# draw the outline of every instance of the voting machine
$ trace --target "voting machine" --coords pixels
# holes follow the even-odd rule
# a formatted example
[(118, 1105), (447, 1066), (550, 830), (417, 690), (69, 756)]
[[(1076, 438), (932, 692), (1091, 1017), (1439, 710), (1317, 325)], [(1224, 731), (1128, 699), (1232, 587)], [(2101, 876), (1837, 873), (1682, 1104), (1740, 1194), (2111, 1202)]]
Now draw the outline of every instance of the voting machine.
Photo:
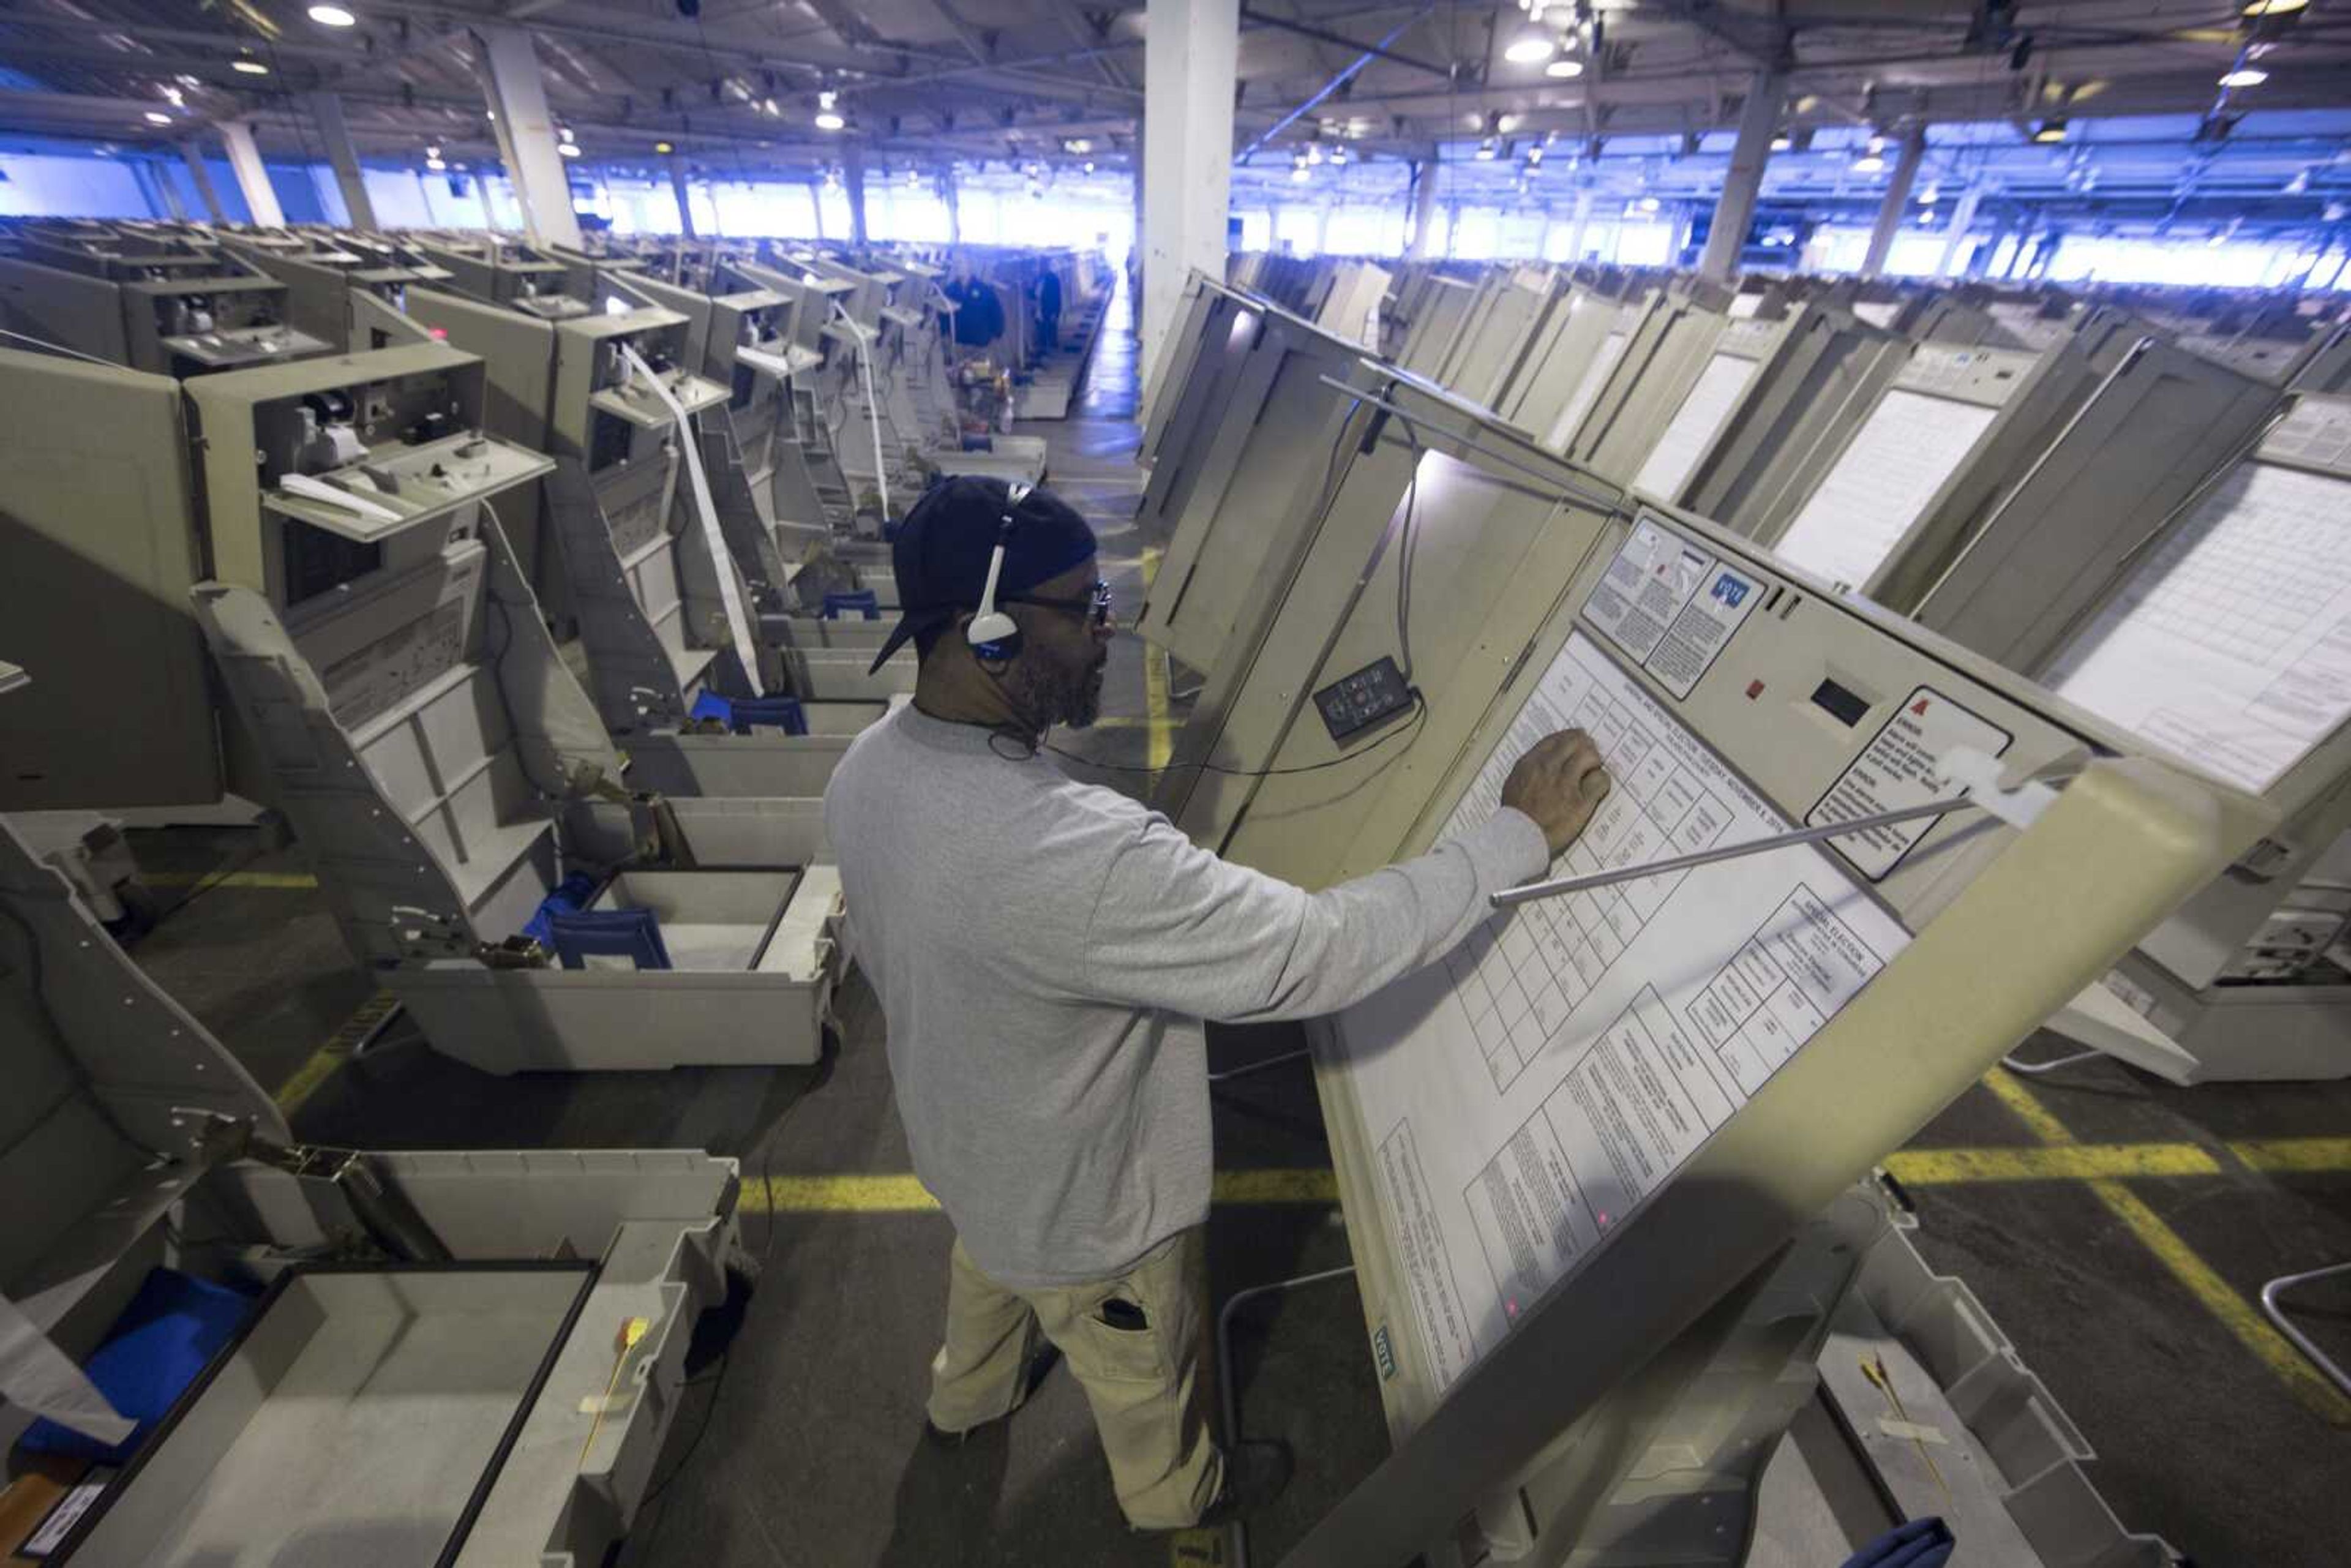
[[(2260, 800), (2149, 757), (2126, 735), (1983, 660), (1799, 573), (1708, 523), (1614, 493), (1472, 409), (1395, 378), (1360, 401), (1345, 472), (1259, 643), (1235, 651), (1202, 698), (1207, 727), (1186, 727), (1158, 802), (1199, 841), (1242, 862), (1317, 887), (1376, 869), (1491, 812), (1510, 763), (1541, 734), (1573, 726), (1596, 737), (1616, 787), (1555, 875), (1595, 873), (1958, 796), (1938, 768), (1962, 749), (2011, 783), (2043, 775), (2057, 793), (2036, 816), (1966, 810), (1499, 911), (1455, 954), (1314, 1029), (1317, 1071), (1395, 1453), (1284, 1560), (1294, 1564), (1639, 1561), (1636, 1547), (1670, 1538), (1684, 1562), (1833, 1562), (1864, 1538), (1830, 1531), (1799, 1474), (1750, 1491), (1813, 1391), (1861, 1419), (1858, 1448), (1903, 1514), (1959, 1510), (1991, 1564), (2097, 1561), (2080, 1531), (2102, 1531), (2109, 1562), (2160, 1563), (2159, 1548), (2132, 1546), (2047, 1436), (2064, 1423), (2029, 1377), (1927, 1396), (1937, 1437), (1970, 1456), (1964, 1501), (1888, 1454), (1849, 1346), (1883, 1341), (1896, 1298), (1866, 1261), (1756, 1371), (1751, 1336), (1792, 1295), (1783, 1270), (1865, 1239), (1813, 1244), (1858, 1179), (2274, 823)], [(1747, 1555), (1798, 1539), (1813, 1553)], [(1204, 774), (1199, 759), (1264, 775)]]
[(2052, 432), (2074, 414), (2138, 339), (2118, 313), (2105, 311), (2034, 348), (1962, 346), (1928, 340), (1916, 343), (1866, 405), (1802, 457), (1776, 507), (1742, 519), (1750, 534), (1788, 563), (1820, 578), (1866, 591), (1907, 541), (1947, 539), (1960, 534), (2046, 447)]
[[(371, 1153), (298, 1145), (269, 1097), (206, 1030), (148, 979), (0, 816), (0, 1048), (14, 1090), (0, 1110), (0, 1308), (12, 1328), (0, 1364), (0, 1440), (13, 1446), (38, 1414), (111, 1445), (128, 1430), (81, 1372), (131, 1303), (199, 1295), (235, 1323), (176, 1399), (117, 1463), (54, 1456), (16, 1478), (4, 1550), (76, 1568), (137, 1568), (273, 1562), (579, 1565), (601, 1563), (634, 1521), (675, 1412), (695, 1320), (725, 1298), (738, 1247), (736, 1164), (690, 1150)], [(150, 1317), (147, 1334), (196, 1333), (179, 1320)]]
[[(594, 706), (560, 660), (497, 517), (497, 497), (547, 479), (555, 463), (480, 432), (481, 368), (473, 359), (437, 343), (209, 381), (191, 396), (214, 512), (214, 580), (192, 591), (195, 612), (272, 799), (293, 824), (349, 947), (416, 1015), (434, 1048), (487, 1070), (635, 1068), (699, 1061), (815, 1061), (837, 974), (838, 880), (825, 861), (818, 787), (761, 799), (664, 799), (624, 766)], [(632, 935), (617, 954), (599, 945), (621, 924)], [(562, 920), (585, 916), (575, 951)]]
[(1276, 308), (1196, 275), (1161, 353), (1172, 371), (1163, 389), (1152, 474), (1137, 517), (1165, 529), (1169, 543), (1134, 622), (1137, 633), (1204, 674), (1217, 668), (1259, 601), (1265, 576), (1285, 574), (1301, 516), (1343, 458), (1338, 448), (1352, 404), (1343, 389), (1365, 362), (1362, 348)]
[[(2333, 1078), (2351, 1072), (2351, 990), (2338, 949), (2351, 902), (2336, 846), (2351, 819), (2351, 667), (2340, 651), (2351, 637), (2351, 591), (2335, 548), (2351, 499), (2351, 399), (2313, 392), (2284, 397), (2209, 361), (2183, 356), (2125, 426), (2068, 432), (2043, 466), (2054, 476), (2022, 487), (1919, 608), (1920, 618), (2187, 765), (2270, 800), (2284, 823), (2155, 933), (2060, 1028), (2144, 1068), (2184, 1082), (2220, 1078)], [(2108, 458), (2095, 450), (2099, 440), (2134, 443)]]
[[(1656, 445), (1673, 431), (1676, 412), (1695, 389), (1703, 372), (1716, 365), (1716, 349), (1730, 328), (1753, 318), (1732, 318), (1729, 309), (1734, 299), (1762, 304), (1764, 296), (1733, 296), (1728, 288), (1701, 278), (1683, 279), (1656, 294), (1562, 452), (1612, 484), (1627, 484), (1643, 468)], [(1706, 390), (1709, 399), (1720, 396), (1722, 375)], [(1780, 315), (1782, 306), (1775, 297), (1768, 304), (1769, 314)]]

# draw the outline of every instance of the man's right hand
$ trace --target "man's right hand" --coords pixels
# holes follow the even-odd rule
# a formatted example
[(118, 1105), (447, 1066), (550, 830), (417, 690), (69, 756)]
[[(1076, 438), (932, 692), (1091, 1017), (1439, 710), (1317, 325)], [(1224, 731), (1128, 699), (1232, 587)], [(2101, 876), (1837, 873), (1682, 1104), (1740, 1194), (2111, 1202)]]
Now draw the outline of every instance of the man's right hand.
[(1554, 733), (1541, 739), (1516, 761), (1502, 788), (1501, 805), (1521, 810), (1542, 830), (1554, 859), (1581, 834), (1612, 786), (1594, 742), (1586, 732), (1576, 729)]

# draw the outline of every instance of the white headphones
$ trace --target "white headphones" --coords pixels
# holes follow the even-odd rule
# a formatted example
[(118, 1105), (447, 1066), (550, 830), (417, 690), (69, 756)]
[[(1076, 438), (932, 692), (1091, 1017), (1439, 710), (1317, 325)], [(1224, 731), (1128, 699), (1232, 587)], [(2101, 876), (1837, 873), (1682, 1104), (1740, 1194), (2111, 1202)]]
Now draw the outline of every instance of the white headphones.
[(1006, 509), (1001, 517), (998, 538), (993, 550), (978, 611), (967, 628), (967, 642), (981, 658), (998, 662), (1008, 661), (1019, 653), (1022, 634), (1012, 618), (998, 607), (997, 595), (1000, 573), (1014, 525), (1014, 511), (1036, 487), (1029, 483), (1016, 482), (1008, 485)]

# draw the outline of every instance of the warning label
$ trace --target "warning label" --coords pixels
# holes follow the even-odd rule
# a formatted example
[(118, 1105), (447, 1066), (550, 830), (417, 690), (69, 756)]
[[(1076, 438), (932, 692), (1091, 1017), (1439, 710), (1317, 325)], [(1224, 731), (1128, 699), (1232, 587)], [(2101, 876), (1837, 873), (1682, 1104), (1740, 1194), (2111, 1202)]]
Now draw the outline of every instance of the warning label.
[(1761, 596), (1758, 581), (1695, 547), (1644, 514), (1584, 605), (1584, 619), (1635, 658), (1677, 697), (1687, 697), (1725, 643), (1753, 609)]
[[(1934, 770), (1936, 762), (1954, 747), (1964, 747), (1995, 757), (2003, 754), (2014, 737), (1931, 688), (1922, 685), (1912, 692), (1804, 820), (1807, 825), (1826, 825), (1925, 805), (1957, 794)], [(1831, 844), (1873, 882), (1882, 881), (1942, 818), (1928, 817), (1832, 840)]]

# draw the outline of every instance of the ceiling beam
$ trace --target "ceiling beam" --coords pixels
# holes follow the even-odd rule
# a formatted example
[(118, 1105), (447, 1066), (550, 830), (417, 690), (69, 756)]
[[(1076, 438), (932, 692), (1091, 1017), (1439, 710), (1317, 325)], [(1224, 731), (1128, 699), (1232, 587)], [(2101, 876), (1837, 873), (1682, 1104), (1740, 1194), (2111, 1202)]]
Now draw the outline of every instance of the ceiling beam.
[[(1294, 34), (1353, 51), (1359, 51), (1419, 71), (1450, 80), (1454, 74), (1452, 68), (1396, 52), (1385, 46), (1401, 33), (1393, 32), (1376, 43), (1368, 43), (1303, 22), (1242, 6), (1240, 13), (1242, 22)], [(1428, 15), (1425, 9), (1407, 27)]]

